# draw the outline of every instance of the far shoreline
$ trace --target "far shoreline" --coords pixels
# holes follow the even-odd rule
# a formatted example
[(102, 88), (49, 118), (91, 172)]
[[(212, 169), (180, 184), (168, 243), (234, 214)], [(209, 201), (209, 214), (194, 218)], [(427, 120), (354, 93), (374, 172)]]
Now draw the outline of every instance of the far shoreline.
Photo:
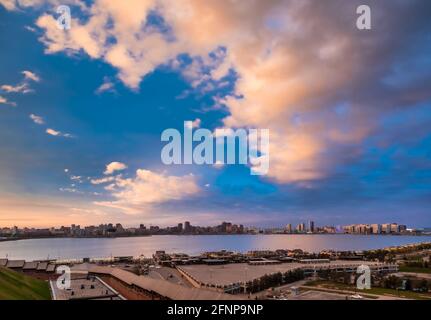
[(253, 234), (233, 234), (215, 233), (213, 234), (161, 234), (139, 235), (113, 236), (91, 236), (73, 237), (69, 236), (61, 237), (56, 236), (36, 237), (10, 238), (0, 238), (0, 243), (5, 242), (27, 240), (54, 239), (109, 239), (132, 238), (143, 238), (157, 236), (177, 236), (179, 237), (202, 236), (257, 236), (302, 236), (341, 236), (345, 235), (361, 237), (370, 236), (381, 237), (379, 236), (390, 237), (403, 237), (407, 236), (414, 237), (424, 237), (431, 236), (431, 234), (361, 234), (339, 233), (279, 233), (267, 234), (263, 233)]

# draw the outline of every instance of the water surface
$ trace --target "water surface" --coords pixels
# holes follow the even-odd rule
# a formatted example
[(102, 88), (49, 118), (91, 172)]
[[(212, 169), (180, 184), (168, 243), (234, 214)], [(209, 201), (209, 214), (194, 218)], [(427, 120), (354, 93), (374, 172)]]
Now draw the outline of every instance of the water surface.
[(212, 251), (224, 249), (243, 252), (250, 250), (259, 250), (292, 249), (299, 248), (311, 252), (317, 252), (324, 249), (341, 250), (364, 250), (424, 242), (431, 242), (431, 236), (392, 236), (374, 235), (370, 236), (354, 235), (202, 235), (198, 236), (186, 235), (180, 236), (166, 235), (164, 236), (113, 238), (63, 238), (35, 239), (0, 242), (0, 258), (35, 260), (40, 259), (75, 259), (87, 257), (91, 258), (117, 256), (135, 256), (144, 255), (150, 258), (156, 250), (164, 250), (168, 252), (181, 252), (189, 254), (197, 254), (207, 251)]

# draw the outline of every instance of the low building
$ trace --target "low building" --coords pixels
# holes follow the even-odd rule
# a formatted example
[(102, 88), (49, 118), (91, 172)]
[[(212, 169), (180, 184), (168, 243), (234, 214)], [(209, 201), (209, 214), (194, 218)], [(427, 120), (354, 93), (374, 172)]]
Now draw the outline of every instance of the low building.
[(22, 271), (36, 270), (38, 266), (38, 262), (25, 262), (25, 263), (22, 269), (24, 270)]
[(0, 259), (0, 267), (6, 267), (8, 260), (9, 259)]
[(25, 260), (8, 260), (7, 263), (6, 267), (12, 269), (21, 269), (23, 268), (25, 264)]
[(305, 264), (313, 264), (326, 263), (330, 263), (330, 259), (302, 259), (298, 262)]
[(256, 260), (254, 261), (249, 261), (248, 264), (253, 266), (260, 265), (268, 265), (281, 264), (281, 261), (275, 260)]

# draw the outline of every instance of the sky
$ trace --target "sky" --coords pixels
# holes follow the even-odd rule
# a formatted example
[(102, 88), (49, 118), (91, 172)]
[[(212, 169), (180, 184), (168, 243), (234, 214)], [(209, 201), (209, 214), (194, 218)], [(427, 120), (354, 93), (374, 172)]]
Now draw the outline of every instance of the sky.
[[(413, 227), (431, 227), (431, 13), (431, 3), (426, 0), (341, 1), (275, 0), (262, 1), (142, 0), (119, 1), (111, 0), (82, 1), (72, 0), (0, 0), (0, 226), (28, 226), (43, 227), (76, 224), (87, 225), (111, 222), (131, 226), (139, 224), (168, 226), (188, 220), (194, 225), (216, 225), (226, 220), (249, 226), (274, 227), (314, 220), (317, 225), (398, 222)], [(164, 165), (161, 160), (161, 133), (170, 127), (182, 131), (184, 121), (193, 121), (194, 129), (243, 128), (268, 129), (270, 133), (269, 172), (265, 175), (250, 175), (249, 165)], [(356, 7), (368, 3), (371, 9), (372, 30), (358, 30)], [(65, 31), (57, 27), (58, 5), (68, 5), (71, 10), (71, 28)]]

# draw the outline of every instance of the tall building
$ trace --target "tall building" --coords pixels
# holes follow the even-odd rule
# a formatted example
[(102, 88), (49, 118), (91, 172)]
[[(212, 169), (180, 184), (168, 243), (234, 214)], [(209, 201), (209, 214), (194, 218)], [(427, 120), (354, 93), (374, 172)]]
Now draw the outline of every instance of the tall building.
[(382, 233), (390, 234), (391, 232), (391, 224), (382, 224)]
[(305, 223), (301, 223), (296, 227), (296, 231), (301, 233), (305, 232), (306, 226), (305, 228)]
[(381, 234), (382, 232), (382, 225), (380, 224), (373, 224), (371, 225), (372, 231), (372, 233), (375, 234)]
[(285, 231), (288, 233), (292, 233), (293, 229), (292, 231), (292, 225), (291, 224), (287, 224), (285, 228)]
[(191, 226), (189, 221), (185, 221), (184, 226), (184, 232), (186, 233), (190, 233), (191, 231)]
[(396, 223), (392, 223), (390, 227), (391, 233), (398, 233), (400, 232), (399, 225)]
[(178, 227), (178, 232), (182, 232), (183, 230), (183, 224), (182, 223), (178, 223), (177, 229)]
[(314, 232), (315, 227), (314, 226), (314, 221), (309, 220), (311, 221), (308, 222), (308, 231), (310, 232)]

